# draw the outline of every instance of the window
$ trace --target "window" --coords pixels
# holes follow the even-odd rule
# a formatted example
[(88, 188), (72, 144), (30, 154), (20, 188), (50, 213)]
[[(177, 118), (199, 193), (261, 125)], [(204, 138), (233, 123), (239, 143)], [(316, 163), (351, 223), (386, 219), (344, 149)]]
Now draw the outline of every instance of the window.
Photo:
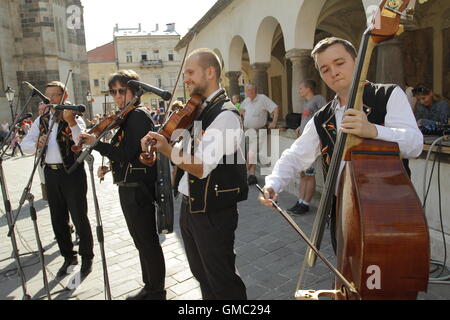
[(177, 73), (171, 72), (169, 72), (169, 78), (170, 86), (175, 86), (177, 75)]
[(154, 49), (153, 52), (153, 58), (156, 60), (160, 59), (159, 58), (159, 51), (158, 49)]
[(155, 84), (157, 87), (161, 87), (162, 85), (162, 80), (160, 75), (155, 75)]
[(168, 60), (170, 61), (174, 61), (174, 54), (173, 50), (169, 50), (168, 56)]
[(146, 51), (142, 51), (141, 54), (141, 59), (142, 61), (146, 61), (148, 60), (147, 53)]
[(107, 89), (106, 82), (105, 78), (102, 78), (100, 82), (101, 88), (102, 91), (106, 91)]
[(99, 80), (98, 79), (94, 79), (94, 85), (95, 87), (99, 87)]
[(126, 62), (128, 63), (132, 63), (133, 61), (132, 57), (132, 53), (131, 51), (127, 51), (126, 54)]

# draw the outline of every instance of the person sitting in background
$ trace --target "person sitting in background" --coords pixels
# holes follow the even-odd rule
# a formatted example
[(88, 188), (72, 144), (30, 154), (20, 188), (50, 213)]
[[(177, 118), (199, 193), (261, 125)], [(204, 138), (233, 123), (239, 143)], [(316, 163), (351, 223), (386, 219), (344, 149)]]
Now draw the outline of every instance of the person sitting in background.
[(435, 125), (439, 123), (446, 124), (448, 120), (450, 112), (450, 108), (447, 102), (443, 97), (435, 93), (430, 89), (423, 85), (417, 85), (413, 90), (414, 95), (417, 99), (418, 103), (416, 108), (415, 115), (417, 121), (419, 126), (424, 126)]

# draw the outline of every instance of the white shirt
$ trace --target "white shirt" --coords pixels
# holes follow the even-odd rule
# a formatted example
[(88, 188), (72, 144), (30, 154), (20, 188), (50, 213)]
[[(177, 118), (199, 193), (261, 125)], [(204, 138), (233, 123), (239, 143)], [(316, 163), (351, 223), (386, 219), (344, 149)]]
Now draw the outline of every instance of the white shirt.
[[(423, 136), (419, 129), (406, 96), (402, 89), (395, 87), (387, 104), (387, 113), (385, 119), (385, 126), (375, 125), (379, 135), (374, 139), (398, 143), (402, 158), (413, 158), (417, 157), (421, 154), (423, 147)], [(314, 123), (314, 119), (311, 119), (307, 124), (303, 133), (282, 155), (275, 165), (272, 173), (265, 178), (266, 187), (271, 187), (278, 193), (289, 184), (290, 180), (300, 172), (305, 170), (310, 167), (321, 154), (321, 149), (320, 139)], [(336, 124), (339, 131), (340, 126), (345, 110), (345, 106), (337, 105), (335, 111)]]
[[(241, 119), (238, 115), (231, 111), (224, 111), (218, 115), (208, 128), (204, 132), (194, 153), (196, 158), (202, 161), (203, 167), (203, 174), (202, 179), (206, 178), (217, 166), (225, 155), (233, 155), (239, 146), (243, 135)], [(179, 192), (184, 195), (189, 196), (188, 173), (185, 172), (179, 184), (178, 189)], [(216, 91), (205, 101), (208, 101), (220, 91)], [(228, 135), (231, 133), (236, 135), (236, 140)], [(189, 150), (184, 150), (184, 152), (189, 152), (191, 143), (190, 140), (188, 146)], [(177, 143), (178, 148), (182, 143)], [(225, 104), (232, 104), (230, 101)]]
[[(58, 126), (59, 122), (56, 122), (49, 137), (48, 146), (45, 159), (45, 163), (50, 164), (61, 164), (63, 163), (61, 155), (57, 141), (57, 136)], [(34, 154), (36, 151), (36, 144), (38, 140), (40, 133), (39, 131), (40, 115), (33, 123), (29, 131), (23, 140), (21, 144), (22, 151), (27, 154)], [(72, 133), (72, 137), (75, 143), (78, 144), (79, 138), (80, 133), (86, 129), (84, 121), (81, 116), (76, 118), (77, 125), (70, 127)], [(53, 115), (51, 115), (49, 122), (49, 127), (51, 127), (53, 120)]]
[(247, 97), (242, 103), (241, 108), (245, 111), (244, 118), (244, 128), (258, 129), (262, 128), (266, 125), (268, 117), (268, 113), (272, 113), (278, 106), (269, 98), (263, 94), (257, 94), (253, 100)]

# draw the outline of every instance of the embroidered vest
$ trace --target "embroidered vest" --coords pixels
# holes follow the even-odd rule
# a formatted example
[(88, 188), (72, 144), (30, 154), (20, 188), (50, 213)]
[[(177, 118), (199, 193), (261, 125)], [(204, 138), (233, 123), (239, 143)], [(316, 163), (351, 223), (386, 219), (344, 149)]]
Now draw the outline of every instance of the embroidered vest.
[[(238, 149), (233, 156), (224, 156), (222, 160), (214, 170), (205, 179), (200, 179), (190, 174), (188, 175), (189, 194), (189, 207), (191, 213), (204, 213), (216, 210), (219, 210), (234, 206), (236, 203), (247, 199), (248, 195), (247, 174), (245, 161), (242, 150)], [(202, 130), (205, 131), (220, 113), (227, 111), (235, 112), (239, 117), (239, 113), (232, 104), (225, 105), (229, 101), (225, 95), (221, 95), (210, 103), (203, 111), (197, 120), (202, 122)], [(176, 181), (174, 187), (177, 188), (180, 181), (185, 172), (178, 167)], [(194, 142), (191, 147), (191, 154), (194, 154)], [(193, 137), (193, 129), (190, 129), (191, 137)]]
[[(337, 103), (337, 99), (334, 99), (316, 113), (314, 117), (314, 123), (320, 139), (321, 145), (322, 163), (324, 171), (324, 179), (328, 172), (337, 136), (337, 129), (335, 115), (335, 108)], [(366, 82), (363, 95), (363, 107), (364, 111), (367, 115), (368, 121), (374, 124), (380, 125), (384, 125), (386, 113), (387, 113), (387, 104), (392, 93), (396, 86), (397, 85), (385, 84), (375, 84), (370, 82)], [(408, 160), (404, 159), (403, 161), (409, 176), (410, 174)]]
[[(74, 144), (72, 137), (72, 133), (67, 121), (61, 120), (53, 126), (53, 130), (57, 130), (57, 143), (59, 147), (60, 152), (64, 167), (65, 167), (66, 171), (76, 162), (77, 156), (71, 149)], [(48, 112), (40, 117), (40, 122), (39, 127), (41, 132), (47, 133), (49, 129), (49, 125), (50, 113)], [(42, 154), (41, 162), (42, 166), (45, 162), (46, 152)]]

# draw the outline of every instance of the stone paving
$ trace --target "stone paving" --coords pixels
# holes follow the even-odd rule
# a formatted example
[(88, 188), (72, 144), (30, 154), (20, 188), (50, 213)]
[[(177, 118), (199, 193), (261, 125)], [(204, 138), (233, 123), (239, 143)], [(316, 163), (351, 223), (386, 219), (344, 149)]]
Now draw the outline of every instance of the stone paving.
[[(256, 199), (258, 192), (254, 186), (250, 189), (249, 200), (239, 204), (240, 218), (236, 236), (237, 267), (246, 285), (249, 299), (268, 300), (292, 299), (297, 283), (306, 245), (296, 232), (278, 213), (260, 205)], [(106, 258), (112, 299), (124, 299), (127, 295), (140, 289), (142, 285), (138, 255), (128, 231), (120, 207), (117, 190), (110, 175), (101, 184), (95, 178), (104, 232)], [(45, 263), (52, 299), (99, 300), (105, 299), (102, 263), (98, 242), (95, 240), (95, 255), (93, 271), (75, 290), (71, 284), (76, 278), (78, 267), (66, 278), (55, 280), (56, 272), (63, 262), (54, 239), (47, 203), (41, 199), (41, 194), (39, 178), (36, 174), (31, 192), (35, 197), (35, 205), (40, 236), (45, 252)], [(176, 204), (174, 233), (160, 236), (166, 263), (166, 280), (167, 298), (177, 300), (200, 300), (201, 296), (198, 283), (193, 277), (188, 266), (178, 225), (179, 199)], [(37, 249), (36, 239), (32, 221), (29, 214), (29, 207), (27, 202), (21, 211), (16, 227), (16, 236), (26, 279), (27, 293), (34, 299), (47, 299), (43, 283), (43, 277), (38, 255), (34, 253)], [(0, 300), (22, 299), (23, 293), (22, 286), (15, 270), (15, 261), (11, 257), (11, 242), (7, 235), (8, 230), (6, 217), (2, 206), (0, 220)], [(3, 162), (7, 185), (13, 209), (16, 209), (32, 168), (33, 157), (17, 157)], [(332, 289), (333, 275), (320, 261), (316, 267), (307, 272), (307, 289)], [(448, 284), (429, 284), (428, 293), (420, 293), (419, 299), (450, 299), (450, 288)], [(311, 230), (318, 198), (317, 194), (313, 201), (312, 211), (294, 219), (309, 236)], [(88, 195), (89, 214), (94, 237), (97, 224), (87, 164), (89, 186)], [(323, 254), (332, 261), (334, 256), (329, 240), (328, 232), (326, 232), (322, 247)], [(291, 207), (295, 201), (295, 196), (286, 193), (281, 195), (279, 204), (285, 208)], [(94, 172), (101, 161), (101, 158), (96, 154), (96, 162)]]

